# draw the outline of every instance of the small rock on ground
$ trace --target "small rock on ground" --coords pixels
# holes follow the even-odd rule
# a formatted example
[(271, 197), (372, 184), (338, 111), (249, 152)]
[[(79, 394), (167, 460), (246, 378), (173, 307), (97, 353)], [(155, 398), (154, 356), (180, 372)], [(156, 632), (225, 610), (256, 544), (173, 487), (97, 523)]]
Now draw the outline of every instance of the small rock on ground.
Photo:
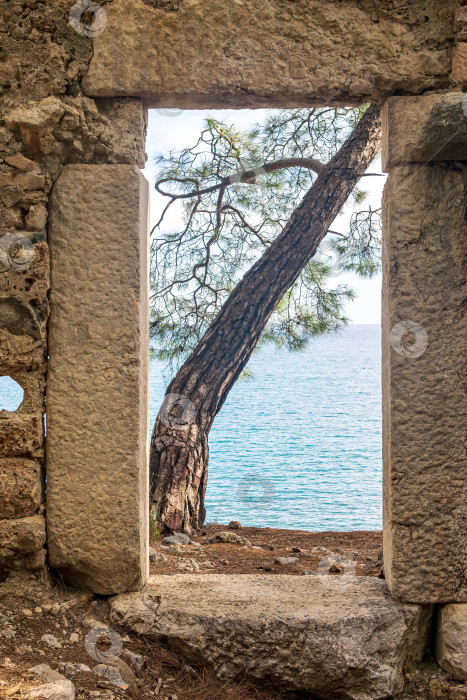
[(43, 698), (46, 700), (75, 700), (75, 688), (73, 683), (66, 679), (53, 682), (42, 685), (35, 689), (29, 691), (29, 697), (34, 698)]
[(192, 540), (184, 533), (178, 533), (165, 537), (162, 541), (162, 545), (166, 546), (182, 544), (192, 544)]
[(54, 636), (50, 634), (45, 634), (41, 637), (41, 641), (45, 642), (49, 647), (58, 649), (62, 647), (62, 645), (60, 641)]
[(284, 566), (293, 564), (297, 562), (299, 558), (293, 557), (278, 557), (275, 559), (275, 563)]
[(207, 544), (220, 543), (226, 543), (237, 544), (246, 546), (251, 547), (252, 545), (251, 541), (244, 537), (232, 532), (222, 531), (207, 539)]

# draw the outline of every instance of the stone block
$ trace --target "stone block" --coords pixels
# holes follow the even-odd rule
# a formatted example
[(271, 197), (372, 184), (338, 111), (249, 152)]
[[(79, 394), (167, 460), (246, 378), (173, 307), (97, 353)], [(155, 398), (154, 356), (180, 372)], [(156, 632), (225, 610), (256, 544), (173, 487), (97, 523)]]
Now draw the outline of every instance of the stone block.
[(383, 281), (383, 486), (384, 557), (386, 578), (392, 594), (399, 599), (414, 603), (467, 602), (467, 461), (465, 435), (467, 420), (467, 396), (465, 380), (467, 376), (467, 287), (466, 283), (467, 235), (465, 208), (467, 193), (467, 166), (445, 166), (431, 164), (396, 167), (392, 170), (384, 192)]
[(0, 519), (17, 518), (32, 515), (39, 507), (42, 501), (44, 485), (42, 466), (39, 462), (22, 458), (5, 458), (0, 460)]
[(445, 670), (458, 680), (467, 681), (467, 604), (447, 604), (439, 607), (438, 615), (436, 637), (436, 654), (439, 665)]
[(452, 72), (451, 77), (454, 82), (463, 84), (467, 83), (467, 42), (459, 42), (456, 47), (453, 55)]
[[(46, 329), (48, 313), (48, 294), (50, 273), (49, 268), (49, 253), (47, 244), (42, 240), (35, 242), (35, 235), (28, 232), (14, 232), (0, 239), (0, 374), (5, 374), (24, 369), (36, 368), (42, 364), (46, 358)], [(19, 251), (19, 256), (12, 257), (19, 246), (26, 252)]]
[(143, 585), (148, 574), (148, 351), (148, 185), (138, 169), (129, 165), (65, 166), (53, 189), (50, 206), (49, 239), (52, 269), (50, 302), (48, 383), (47, 388), (47, 514), (50, 564), (61, 572), (67, 582), (103, 594), (134, 590)]
[(390, 97), (386, 102), (382, 112), (383, 133), (382, 150), (382, 167), (385, 172), (389, 172), (393, 167), (404, 164), (446, 161), (467, 161), (467, 95), (463, 93), (447, 93), (413, 97)]
[(37, 456), (43, 443), (43, 419), (42, 414), (38, 413), (28, 414), (12, 414), (0, 411), (0, 457), (33, 456)]
[(29, 554), (40, 550), (45, 543), (46, 539), (45, 520), (41, 515), (35, 515), (19, 519), (0, 520), (0, 556), (5, 557), (5, 551), (9, 551), (14, 555)]
[(87, 95), (101, 97), (139, 96), (147, 99), (150, 106), (193, 108), (206, 107), (293, 107), (315, 104), (360, 104), (367, 101), (378, 101), (397, 90), (413, 93), (448, 85), (453, 22), (458, 0), (443, 0), (443, 13), (439, 12), (437, 0), (428, 0), (428, 4), (406, 3), (402, 9), (377, 2), (360, 3), (314, 0), (287, 3), (277, 0), (265, 4), (252, 0), (224, 3), (213, 0), (198, 0), (180, 3), (178, 9), (165, 12), (141, 0), (123, 0), (106, 5), (106, 27), (93, 41), (93, 56), (82, 84)]
[(163, 640), (190, 662), (207, 666), (225, 681), (246, 677), (282, 690), (306, 691), (314, 696), (347, 700), (375, 700), (395, 696), (403, 687), (402, 669), (406, 662), (419, 660), (427, 646), (431, 607), (396, 603), (389, 595), (384, 581), (358, 576), (340, 586), (333, 576), (239, 575), (208, 574), (201, 576), (187, 574), (170, 576), (151, 576), (144, 592), (116, 596), (111, 602), (111, 619), (120, 625), (152, 640)]

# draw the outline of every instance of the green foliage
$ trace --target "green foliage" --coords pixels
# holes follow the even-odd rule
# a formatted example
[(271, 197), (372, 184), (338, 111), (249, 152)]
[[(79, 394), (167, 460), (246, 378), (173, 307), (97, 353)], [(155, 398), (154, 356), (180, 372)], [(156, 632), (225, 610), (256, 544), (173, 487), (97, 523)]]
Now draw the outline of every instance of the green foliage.
[[(156, 159), (159, 167), (156, 189), (167, 196), (167, 205), (154, 229), (151, 247), (151, 335), (155, 345), (154, 356), (170, 363), (181, 362), (196, 346), (241, 278), (279, 234), (317, 176), (308, 166), (286, 167), (265, 173), (264, 166), (285, 159), (316, 159), (325, 164), (336, 154), (365, 110), (365, 106), (357, 109), (331, 108), (272, 111), (264, 122), (247, 131), (240, 131), (213, 118), (208, 118), (196, 144), (177, 153), (171, 152)], [(343, 314), (343, 304), (355, 294), (344, 285), (327, 288), (332, 271), (331, 259), (322, 254), (306, 265), (299, 277), (280, 302), (262, 336), (261, 343), (272, 342), (293, 350), (303, 349), (311, 337), (341, 328), (348, 321)], [(379, 211), (361, 210), (366, 194), (356, 189), (350, 205), (354, 210), (347, 236), (330, 235), (329, 250), (337, 255), (339, 267), (366, 277), (373, 275), (379, 268), (381, 236)], [(178, 209), (184, 223), (182, 229), (171, 229), (165, 222), (169, 208)]]
[(155, 512), (150, 512), (149, 519), (149, 537), (150, 541), (159, 541), (162, 537), (159, 525), (157, 519), (157, 510), (153, 511)]

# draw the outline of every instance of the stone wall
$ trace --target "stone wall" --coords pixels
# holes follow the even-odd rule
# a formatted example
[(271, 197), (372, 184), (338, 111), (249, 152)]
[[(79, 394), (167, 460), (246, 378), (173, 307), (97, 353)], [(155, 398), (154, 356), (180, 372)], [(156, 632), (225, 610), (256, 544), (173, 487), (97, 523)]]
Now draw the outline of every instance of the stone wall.
[[(436, 104), (440, 92), (452, 93), (467, 86), (467, 14), (464, 0), (295, 0), (224, 2), (220, 0), (107, 0), (89, 25), (83, 5), (69, 0), (6, 0), (0, 8), (0, 374), (12, 376), (24, 389), (24, 401), (15, 413), (0, 412), (0, 566), (40, 569), (45, 560), (44, 481), (44, 425), (50, 272), (47, 233), (59, 211), (49, 208), (49, 196), (65, 165), (143, 166), (146, 106), (183, 107), (334, 105), (384, 100), (392, 95), (431, 93)], [(428, 248), (410, 259), (422, 287), (421, 261), (432, 269), (434, 303), (438, 304), (430, 350), (420, 361), (430, 377), (440, 357), (448, 380), (447, 409), (443, 414), (439, 386), (425, 385), (425, 404), (435, 395), (441, 427), (449, 438), (432, 460), (438, 432), (434, 412), (427, 432), (411, 404), (410, 369), (391, 358), (387, 385), (393, 393), (386, 406), (386, 517), (385, 530), (389, 580), (394, 592), (413, 603), (429, 591), (429, 601), (465, 599), (465, 550), (455, 553), (458, 542), (465, 542), (465, 512), (454, 487), (455, 519), (435, 521), (444, 534), (453, 533), (457, 524), (460, 535), (452, 534), (447, 552), (442, 553), (443, 537), (433, 540), (439, 565), (447, 567), (450, 590), (443, 599), (432, 574), (425, 571), (422, 557), (429, 557), (430, 540), (413, 538), (418, 526), (426, 528), (420, 506), (408, 520), (400, 517), (416, 503), (418, 488), (432, 465), (434, 478), (421, 485), (429, 507), (429, 488), (436, 488), (446, 469), (441, 460), (460, 465), (463, 454), (454, 447), (463, 425), (457, 414), (456, 357), (443, 350), (438, 341), (446, 317), (450, 319), (449, 337), (459, 344), (461, 316), (455, 316), (453, 299), (460, 299), (460, 273), (449, 290), (438, 287), (440, 278), (452, 276), (446, 261), (458, 261), (462, 242), (454, 232), (446, 238), (451, 257), (446, 258), (435, 229), (427, 229)], [(413, 206), (407, 209), (408, 232), (397, 211), (386, 208), (392, 237), (386, 252), (387, 298), (387, 318), (398, 322), (418, 309), (405, 254), (416, 237)], [(431, 166), (416, 176), (419, 189), (431, 189), (424, 205), (445, 207), (447, 217), (440, 216), (437, 228), (458, 226), (450, 191), (463, 203), (464, 165), (456, 167), (455, 159), (465, 160), (465, 135), (460, 134), (443, 153), (444, 163)], [(407, 167), (436, 157), (437, 129), (451, 127), (438, 117), (436, 130), (425, 130), (421, 144), (411, 140), (401, 154), (397, 137), (385, 145), (394, 196), (414, 196), (407, 184)], [(397, 254), (407, 288), (407, 313), (395, 300)], [(417, 133), (418, 111), (398, 124), (399, 133)], [(398, 437), (411, 441), (410, 459), (415, 459), (416, 471), (410, 471)], [(423, 440), (429, 443), (428, 463), (415, 453)], [(400, 419), (404, 409), (418, 418), (409, 429)], [(449, 113), (449, 96), (438, 102)], [(54, 361), (60, 363), (58, 346), (53, 349)]]
[(83, 94), (80, 83), (92, 56), (92, 40), (71, 28), (69, 21), (70, 2), (43, 3), (27, 1), (2, 2), (0, 13), (0, 375), (9, 375), (24, 389), (24, 401), (13, 414), (0, 408), (0, 573), (11, 568), (42, 569), (46, 555), (46, 532), (44, 514), (45, 468), (44, 424), (50, 272), (47, 234), (51, 221), (48, 211), (48, 201), (54, 183), (66, 163), (121, 163), (143, 167), (145, 160), (144, 147), (146, 112), (140, 99), (93, 100)]

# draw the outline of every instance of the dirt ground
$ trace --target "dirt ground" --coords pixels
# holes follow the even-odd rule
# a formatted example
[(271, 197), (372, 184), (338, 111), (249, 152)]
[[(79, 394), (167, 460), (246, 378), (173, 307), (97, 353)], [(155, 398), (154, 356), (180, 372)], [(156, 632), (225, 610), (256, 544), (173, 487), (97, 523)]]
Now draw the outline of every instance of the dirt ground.
[[(162, 545), (161, 538), (152, 538), (151, 545), (154, 549), (165, 557), (167, 561), (150, 563), (151, 574), (189, 573), (262, 574), (268, 575), (279, 574), (301, 575), (306, 571), (316, 572), (321, 562), (331, 554), (336, 554), (356, 563), (355, 571), (357, 575), (380, 576), (382, 569), (382, 532), (361, 531), (345, 532), (310, 532), (306, 531), (248, 527), (232, 528), (226, 525), (212, 524), (206, 526), (200, 535), (190, 537), (201, 547), (195, 547), (188, 545), (178, 547), (180, 551)], [(206, 543), (211, 537), (222, 531), (227, 531), (245, 538), (254, 546), (250, 547), (227, 543)], [(296, 563), (283, 565), (276, 563), (276, 558), (297, 558)], [(200, 570), (184, 569), (187, 559), (194, 559)], [(312, 551), (316, 548), (323, 551)]]
[[(76, 687), (76, 700), (213, 700), (286, 700), (313, 699), (310, 694), (282, 693), (275, 690), (256, 687), (240, 679), (238, 683), (222, 684), (204, 669), (191, 667), (166, 646), (141, 639), (112, 622), (109, 617), (110, 606), (106, 598), (66, 587), (61, 580), (52, 576), (45, 578), (29, 574), (16, 574), (0, 584), (0, 699), (21, 700), (34, 697), (34, 692), (42, 682), (29, 669), (40, 664), (47, 664), (70, 679)], [(153, 542), (156, 552), (167, 558), (164, 563), (150, 566), (154, 573), (184, 573), (178, 567), (192, 558), (199, 562), (199, 574), (211, 572), (238, 573), (290, 573), (298, 576), (305, 570), (315, 570), (324, 552), (311, 552), (316, 546), (354, 559), (358, 574), (381, 576), (381, 532), (320, 533), (254, 528), (229, 529), (227, 525), (207, 525), (205, 533), (192, 539), (200, 544), (221, 531), (233, 532), (249, 539), (254, 547), (232, 544), (204, 544), (181, 547), (179, 554), (171, 553), (157, 539)], [(467, 700), (467, 686), (454, 682), (440, 670), (433, 658), (429, 656), (420, 668), (407, 673), (407, 685), (397, 700)], [(105, 637), (97, 644), (89, 644), (89, 632), (96, 627), (110, 627), (123, 647), (116, 662), (124, 684), (121, 688), (93, 672), (97, 665), (106, 661), (105, 654), (114, 637), (106, 641)], [(273, 563), (276, 556), (297, 556), (298, 562), (285, 566)], [(142, 669), (136, 669), (125, 654), (127, 650), (142, 657)], [(84, 664), (86, 670), (63, 664)], [(213, 568), (205, 568), (205, 562), (210, 562)]]

